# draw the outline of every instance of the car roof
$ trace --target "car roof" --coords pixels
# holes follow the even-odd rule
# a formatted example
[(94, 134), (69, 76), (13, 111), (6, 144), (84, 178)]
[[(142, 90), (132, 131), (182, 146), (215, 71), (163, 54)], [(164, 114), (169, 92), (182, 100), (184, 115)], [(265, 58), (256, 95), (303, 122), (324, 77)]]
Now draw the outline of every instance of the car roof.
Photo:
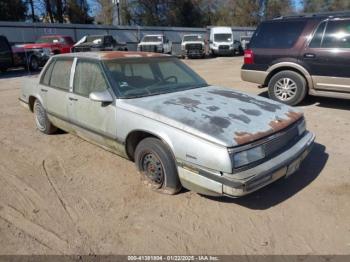
[(42, 37), (49, 38), (64, 37), (72, 37), (68, 35), (43, 35), (38, 38), (44, 38)]
[(99, 51), (97, 52), (83, 52), (69, 53), (57, 55), (57, 57), (87, 58), (99, 60), (110, 60), (128, 58), (141, 58), (162, 57), (170, 57), (170, 55), (163, 54), (159, 53), (145, 52), (123, 51)]
[(292, 15), (283, 16), (274, 18), (274, 19), (268, 21), (283, 20), (287, 20), (291, 19), (300, 20), (317, 20), (324, 19), (329, 18), (327, 19), (346, 18), (350, 18), (350, 12), (348, 11), (343, 11), (338, 12), (333, 12), (313, 13), (308, 13)]
[(151, 36), (165, 36), (162, 34), (148, 34), (143, 36), (145, 37), (148, 36), (146, 37)]

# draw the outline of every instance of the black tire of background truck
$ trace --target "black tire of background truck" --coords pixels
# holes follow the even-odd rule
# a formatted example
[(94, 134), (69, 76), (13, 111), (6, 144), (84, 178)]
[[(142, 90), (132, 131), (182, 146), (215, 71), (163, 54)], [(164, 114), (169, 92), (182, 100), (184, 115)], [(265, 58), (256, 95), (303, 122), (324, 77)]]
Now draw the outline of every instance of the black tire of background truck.
[(46, 110), (43, 107), (38, 99), (36, 99), (34, 103), (33, 109), (35, 121), (37, 127), (40, 132), (47, 134), (52, 134), (56, 132), (58, 130), (57, 129), (50, 121), (47, 116)]
[[(273, 100), (286, 104), (291, 105), (296, 105), (300, 103), (305, 97), (307, 93), (307, 84), (305, 79), (303, 76), (296, 72), (288, 70), (284, 71), (282, 71), (275, 74), (270, 80), (268, 84), (268, 91), (269, 97)], [(277, 82), (284, 78), (288, 78), (292, 80), (296, 85), (296, 92), (294, 96), (289, 100), (285, 101), (278, 98), (275, 93), (275, 86)]]
[[(157, 192), (168, 194), (172, 195), (178, 193), (181, 189), (181, 184), (178, 175), (176, 163), (170, 150), (163, 142), (156, 138), (152, 137), (149, 137), (144, 139), (138, 144), (136, 148), (134, 157), (136, 166), (142, 176), (142, 180), (153, 190)], [(145, 169), (148, 168), (160, 170), (158, 171), (163, 173), (159, 176), (161, 181), (154, 181), (146, 171)], [(147, 161), (154, 161), (158, 164), (151, 163), (147, 164)]]
[(39, 59), (35, 56), (34, 55), (30, 57), (29, 64), (29, 70), (32, 71), (38, 71), (39, 69)]

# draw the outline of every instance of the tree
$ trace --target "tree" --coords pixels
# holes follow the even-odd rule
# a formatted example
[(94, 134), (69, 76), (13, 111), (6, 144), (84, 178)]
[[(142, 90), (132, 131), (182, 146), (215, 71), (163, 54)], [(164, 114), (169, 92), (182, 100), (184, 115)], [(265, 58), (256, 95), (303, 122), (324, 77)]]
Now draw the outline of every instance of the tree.
[(99, 5), (100, 10), (95, 19), (97, 23), (101, 24), (105, 24), (110, 25), (113, 23), (113, 5), (111, 0), (97, 0), (97, 2)]
[(75, 23), (90, 24), (93, 22), (93, 18), (89, 16), (88, 11), (89, 13), (89, 6), (86, 0), (66, 0), (66, 6), (65, 8), (67, 17), (70, 23)]
[(340, 11), (346, 10), (350, 9), (350, 1), (348, 0), (303, 0), (304, 12), (308, 13), (317, 12)]
[(277, 17), (292, 13), (294, 11), (293, 8), (293, 4), (291, 0), (282, 1), (278, 0), (267, 0), (265, 13), (265, 17), (268, 19), (276, 18)]
[(26, 17), (27, 7), (26, 3), (21, 0), (10, 0), (12, 1), (6, 0), (0, 0), (0, 14), (1, 20), (6, 21), (24, 21)]

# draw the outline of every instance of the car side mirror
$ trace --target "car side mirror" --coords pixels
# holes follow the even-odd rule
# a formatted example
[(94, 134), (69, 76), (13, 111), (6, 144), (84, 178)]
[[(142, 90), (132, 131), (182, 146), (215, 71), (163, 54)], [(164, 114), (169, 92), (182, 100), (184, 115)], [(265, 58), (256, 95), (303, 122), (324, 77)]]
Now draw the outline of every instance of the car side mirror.
[(113, 98), (109, 92), (108, 90), (104, 90), (106, 91), (98, 92), (94, 92), (90, 93), (89, 98), (92, 101), (104, 103), (109, 103), (113, 102)]

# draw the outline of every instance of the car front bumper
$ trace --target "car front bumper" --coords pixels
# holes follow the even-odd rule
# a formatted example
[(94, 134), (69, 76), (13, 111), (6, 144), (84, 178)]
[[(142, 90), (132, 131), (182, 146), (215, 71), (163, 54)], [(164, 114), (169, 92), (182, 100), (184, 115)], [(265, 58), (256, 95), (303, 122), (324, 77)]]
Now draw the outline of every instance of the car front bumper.
[(233, 174), (221, 174), (201, 169), (197, 169), (186, 164), (178, 164), (179, 177), (181, 182), (184, 187), (205, 195), (220, 196), (226, 195), (232, 197), (240, 197), (251, 193), (283, 177), (287, 177), (297, 171), (302, 161), (304, 160), (311, 150), (316, 136), (312, 133), (307, 131), (303, 137), (295, 144), (290, 148), (273, 158), (255, 167), (243, 172), (248, 172), (250, 176), (243, 179), (239, 179), (240, 175), (239, 173)]

